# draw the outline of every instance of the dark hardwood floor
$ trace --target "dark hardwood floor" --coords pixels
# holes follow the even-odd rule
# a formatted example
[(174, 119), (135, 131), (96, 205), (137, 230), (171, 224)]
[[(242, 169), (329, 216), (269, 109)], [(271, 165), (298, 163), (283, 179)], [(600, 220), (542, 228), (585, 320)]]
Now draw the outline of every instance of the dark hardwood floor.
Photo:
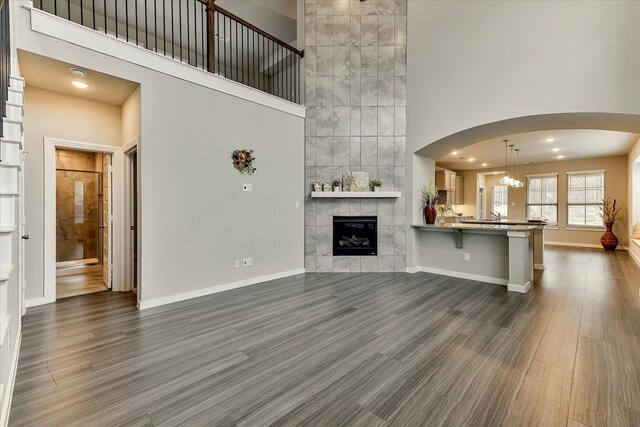
[(22, 346), (9, 425), (182, 425), (431, 426), (640, 426), (640, 270), (626, 252), (607, 253), (597, 250), (551, 247), (546, 252), (547, 268), (528, 295), (508, 293), (505, 287), (427, 274), (306, 274), (139, 312), (132, 293), (100, 293), (63, 300), (54, 304), (29, 309), (24, 319)]

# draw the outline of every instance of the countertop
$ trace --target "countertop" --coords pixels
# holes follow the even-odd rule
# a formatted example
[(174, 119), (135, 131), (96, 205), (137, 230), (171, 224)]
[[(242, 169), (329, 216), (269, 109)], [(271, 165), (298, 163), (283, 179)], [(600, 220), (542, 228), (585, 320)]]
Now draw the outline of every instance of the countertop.
[(498, 221), (492, 222), (480, 220), (474, 219), (472, 220), (464, 220), (460, 221), (461, 223), (472, 224), (479, 224), (502, 225), (527, 225), (534, 226), (538, 227), (546, 225), (546, 222), (541, 222), (519, 221), (502, 220)]
[(513, 231), (529, 231), (540, 227), (540, 225), (522, 224), (516, 224), (502, 223), (498, 224), (490, 223), (466, 223), (463, 222), (459, 223), (435, 224), (432, 225), (418, 224), (411, 225), (412, 227), (420, 230), (430, 231), (458, 230), (465, 231), (463, 230), (478, 231), (494, 231), (498, 232)]

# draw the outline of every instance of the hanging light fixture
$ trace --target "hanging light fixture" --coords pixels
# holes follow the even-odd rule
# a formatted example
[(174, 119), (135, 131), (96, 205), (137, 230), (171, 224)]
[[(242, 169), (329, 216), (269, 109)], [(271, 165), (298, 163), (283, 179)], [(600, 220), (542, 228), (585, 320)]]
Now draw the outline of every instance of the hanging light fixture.
[(516, 178), (513, 187), (517, 188), (521, 188), (525, 187), (523, 182), (519, 180), (519, 153), (520, 149), (515, 149), (516, 155)]
[[(505, 175), (498, 182), (502, 185), (510, 185), (510, 178), (507, 172), (505, 172)], [(508, 166), (508, 139), (503, 140), (503, 141), (505, 145), (505, 167), (507, 170)]]

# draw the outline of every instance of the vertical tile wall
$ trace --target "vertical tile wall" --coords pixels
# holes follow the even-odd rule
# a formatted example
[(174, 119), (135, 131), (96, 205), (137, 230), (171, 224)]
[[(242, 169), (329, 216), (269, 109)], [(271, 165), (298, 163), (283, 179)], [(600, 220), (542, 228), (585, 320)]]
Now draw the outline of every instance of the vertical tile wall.
[[(370, 272), (405, 271), (406, 237), (405, 151), (406, 121), (406, 24), (407, 0), (305, 0), (305, 53), (306, 73), (305, 96), (307, 108), (306, 133), (306, 171), (305, 268), (311, 272)], [(378, 215), (378, 257), (332, 257), (332, 219), (333, 215)], [(341, 179), (343, 171), (361, 171), (369, 171), (370, 179), (377, 178), (383, 182), (383, 190), (403, 192), (400, 199), (310, 199), (312, 182)]]

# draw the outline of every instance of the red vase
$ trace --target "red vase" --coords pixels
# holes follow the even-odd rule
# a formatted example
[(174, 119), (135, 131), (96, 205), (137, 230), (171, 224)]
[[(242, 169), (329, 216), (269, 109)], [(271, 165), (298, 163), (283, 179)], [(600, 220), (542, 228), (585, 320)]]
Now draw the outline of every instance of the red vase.
[(436, 219), (437, 215), (436, 207), (433, 205), (426, 205), (424, 209), (425, 223), (428, 224), (434, 224)]
[(604, 234), (601, 238), (601, 244), (605, 250), (615, 250), (618, 244), (618, 239), (615, 235), (612, 230), (614, 223), (613, 221), (605, 223), (606, 228), (606, 232)]

